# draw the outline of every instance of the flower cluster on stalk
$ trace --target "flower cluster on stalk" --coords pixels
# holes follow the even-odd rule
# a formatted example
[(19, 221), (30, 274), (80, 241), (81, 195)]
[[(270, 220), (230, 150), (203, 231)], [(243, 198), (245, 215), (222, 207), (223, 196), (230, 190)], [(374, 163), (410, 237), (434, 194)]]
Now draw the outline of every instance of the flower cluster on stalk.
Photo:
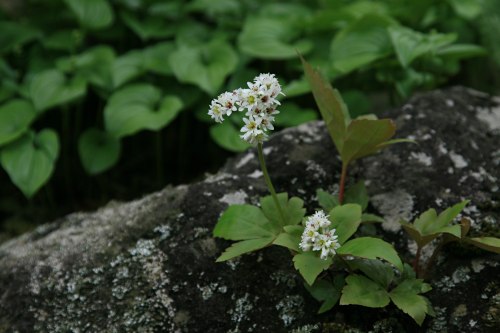
[(230, 92), (224, 92), (211, 102), (208, 114), (217, 122), (220, 123), (224, 120), (224, 116), (230, 116), (234, 111), (245, 112), (244, 125), (241, 129), (242, 134), (241, 138), (251, 144), (263, 143), (268, 137), (268, 132), (274, 129), (273, 123), (275, 119), (275, 115), (279, 113), (277, 107), (281, 104), (277, 99), (278, 95), (282, 94), (281, 87), (274, 74), (261, 74), (254, 78), (253, 82), (247, 82), (248, 88), (240, 88)]
[(299, 246), (304, 251), (321, 251), (320, 258), (325, 260), (329, 257), (333, 257), (336, 253), (336, 249), (340, 247), (338, 240), (338, 236), (335, 234), (336, 230), (334, 229), (330, 229), (330, 221), (323, 211), (317, 211), (315, 214), (307, 218), (306, 222), (306, 226), (303, 232)]

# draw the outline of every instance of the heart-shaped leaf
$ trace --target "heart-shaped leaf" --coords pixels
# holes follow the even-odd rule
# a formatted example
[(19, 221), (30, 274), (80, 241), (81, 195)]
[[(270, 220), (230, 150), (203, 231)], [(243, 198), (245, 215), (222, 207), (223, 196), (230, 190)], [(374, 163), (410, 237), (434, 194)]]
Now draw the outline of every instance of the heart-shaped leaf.
[(22, 45), (35, 39), (41, 35), (40, 31), (26, 25), (26, 22), (20, 23), (9, 21), (0, 21), (0, 54), (7, 52), (17, 47), (21, 47)]
[(388, 293), (383, 287), (364, 276), (355, 274), (351, 274), (346, 279), (346, 286), (343, 288), (340, 300), (340, 305), (348, 305), (352, 304), (375, 308), (379, 308), (387, 306), (390, 301)]
[(8, 143), (16, 139), (26, 132), (32, 122), (36, 117), (36, 112), (34, 109), (32, 104), (24, 100), (18, 99), (14, 99), (5, 104), (0, 106), (0, 146)]
[(109, 26), (113, 23), (114, 15), (111, 7), (107, 0), (64, 0), (67, 5), (76, 16), (81, 25), (89, 29), (96, 30), (105, 28)]
[(255, 57), (265, 59), (288, 59), (296, 56), (297, 51), (304, 54), (311, 50), (313, 45), (311, 41), (307, 40), (297, 40), (299, 31), (293, 25), (294, 23), (289, 19), (261, 17), (248, 17), (238, 38), (238, 45), (242, 52)]
[(128, 136), (145, 129), (155, 131), (159, 130), (171, 122), (182, 108), (182, 102), (177, 96), (167, 96), (162, 98), (160, 90), (152, 85), (146, 84), (134, 84), (123, 88), (115, 92), (110, 98), (104, 110), (104, 117), (106, 130), (117, 138)]
[(94, 128), (92, 128), (87, 130), (80, 136), (78, 144), (78, 150), (82, 164), (86, 172), (92, 175), (98, 174), (103, 172), (115, 165), (119, 158), (121, 150), (121, 142), (113, 136), (101, 130)]
[(113, 63), (111, 72), (112, 74), (113, 87), (115, 88), (121, 86), (131, 80), (143, 73), (144, 57), (143, 52), (139, 51), (131, 51), (115, 59)]
[(138, 36), (144, 41), (157, 38), (164, 38), (168, 37), (173, 36), (175, 32), (174, 27), (169, 21), (164, 18), (149, 14), (138, 17), (132, 13), (126, 11), (122, 11), (120, 16), (125, 24)]
[(56, 106), (70, 102), (85, 95), (86, 89), (86, 82), (81, 78), (67, 79), (63, 73), (57, 70), (53, 69), (51, 70), (47, 70), (34, 75), (28, 83), (27, 88), (25, 92), (32, 101), (35, 108), (39, 113)]
[(181, 82), (194, 84), (209, 94), (212, 95), (216, 94), (223, 84), (227, 76), (235, 70), (239, 58), (232, 48), (230, 44), (222, 40), (214, 40), (206, 44), (197, 46), (182, 44), (176, 50), (170, 54), (169, 63), (177, 79)]
[(210, 135), (213, 140), (220, 146), (230, 151), (237, 152), (242, 152), (252, 146), (242, 139), (241, 139), (239, 130), (235, 126), (235, 125), (228, 121), (219, 124), (215, 124), (210, 127)]
[(31, 198), (49, 179), (53, 171), (59, 152), (59, 140), (56, 132), (50, 129), (46, 129), (36, 134), (32, 132), (26, 134), (17, 140), (3, 147), (0, 151), (0, 163), (8, 174), (13, 183), (23, 192), (26, 197)]

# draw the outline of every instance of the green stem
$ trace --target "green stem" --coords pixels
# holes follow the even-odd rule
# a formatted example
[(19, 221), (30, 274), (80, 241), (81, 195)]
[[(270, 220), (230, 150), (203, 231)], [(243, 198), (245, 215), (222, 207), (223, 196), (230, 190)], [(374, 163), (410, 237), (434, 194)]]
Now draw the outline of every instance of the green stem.
[(271, 194), (275, 204), (279, 212), (281, 218), (283, 222), (284, 225), (286, 222), (283, 212), (273, 185), (269, 176), (264, 158), (263, 154), (262, 143), (258, 143), (258, 156), (261, 166), (266, 184)]
[(345, 185), (345, 184), (347, 172), (347, 165), (343, 164), (341, 174), (341, 176), (339, 188), (339, 195), (338, 197), (339, 199), (339, 203), (341, 206), (344, 199)]

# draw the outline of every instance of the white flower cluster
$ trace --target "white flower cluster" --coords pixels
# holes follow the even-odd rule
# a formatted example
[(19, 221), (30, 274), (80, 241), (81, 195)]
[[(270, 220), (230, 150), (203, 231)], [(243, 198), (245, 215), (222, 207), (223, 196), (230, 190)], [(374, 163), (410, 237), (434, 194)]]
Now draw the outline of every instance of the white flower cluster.
[(336, 253), (336, 249), (340, 247), (338, 241), (338, 237), (335, 233), (336, 229), (330, 229), (330, 221), (323, 211), (318, 211), (306, 220), (306, 226), (302, 235), (301, 241), (299, 246), (304, 251), (321, 251), (320, 258), (324, 260), (331, 256), (332, 258)]
[(255, 77), (253, 82), (247, 82), (248, 89), (240, 88), (230, 92), (224, 92), (211, 102), (208, 114), (217, 122), (220, 123), (224, 120), (223, 116), (229, 116), (235, 111), (246, 111), (244, 120), (244, 125), (241, 129), (242, 134), (241, 138), (251, 144), (261, 143), (269, 138), (267, 132), (274, 129), (273, 122), (274, 116), (280, 112), (276, 109), (280, 104), (276, 98), (280, 94), (284, 95), (281, 91), (281, 87), (274, 74), (267, 73)]

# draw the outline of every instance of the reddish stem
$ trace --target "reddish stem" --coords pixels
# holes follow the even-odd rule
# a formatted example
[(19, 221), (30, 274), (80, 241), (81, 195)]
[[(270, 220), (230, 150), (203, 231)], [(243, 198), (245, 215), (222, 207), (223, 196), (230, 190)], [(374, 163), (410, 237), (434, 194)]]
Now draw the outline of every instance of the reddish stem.
[(413, 264), (413, 268), (416, 274), (417, 278), (420, 277), (419, 271), (420, 271), (419, 263), (421, 254), (421, 248), (418, 244), (417, 246), (417, 250), (415, 259)]
[(347, 171), (347, 167), (344, 165), (343, 164), (342, 169), (340, 183), (339, 193), (338, 197), (339, 201), (339, 203), (341, 206), (344, 199), (345, 184)]

